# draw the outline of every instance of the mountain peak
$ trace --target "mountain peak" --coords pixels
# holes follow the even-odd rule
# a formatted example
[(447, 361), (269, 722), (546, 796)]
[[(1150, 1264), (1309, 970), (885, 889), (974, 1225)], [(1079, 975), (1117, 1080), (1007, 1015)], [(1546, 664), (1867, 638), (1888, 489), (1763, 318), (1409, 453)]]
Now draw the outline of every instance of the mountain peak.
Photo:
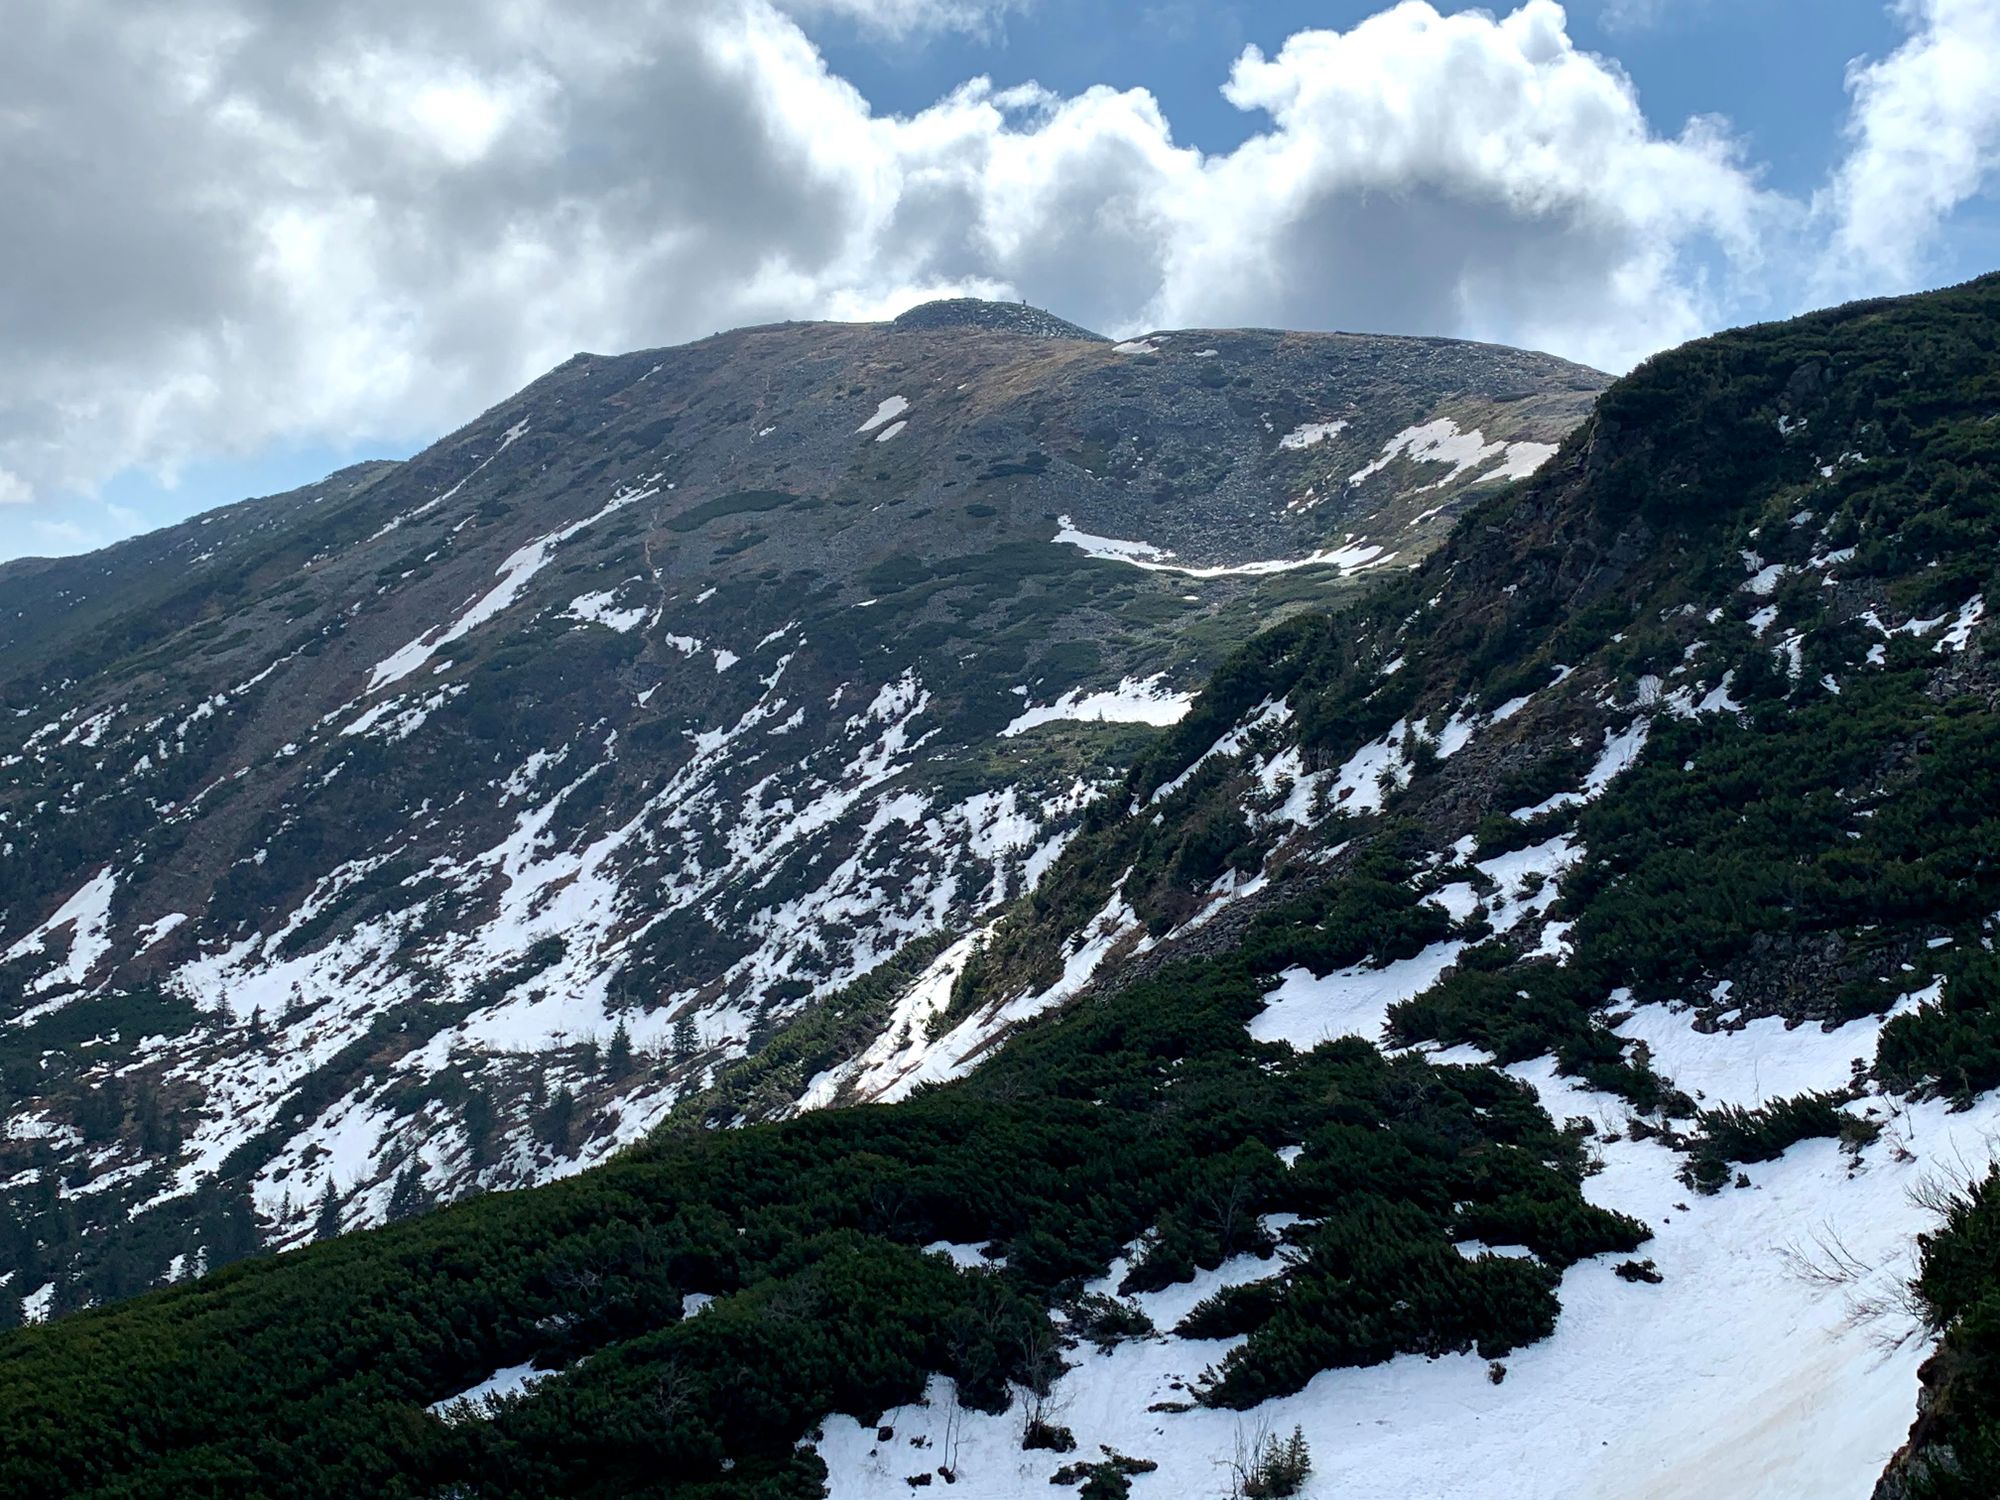
[(1088, 330), (1044, 310), (1025, 304), (973, 298), (954, 298), (929, 301), (910, 308), (893, 320), (891, 326), (899, 331), (968, 328), (1046, 339), (1078, 340), (1101, 343), (1110, 342), (1105, 336)]

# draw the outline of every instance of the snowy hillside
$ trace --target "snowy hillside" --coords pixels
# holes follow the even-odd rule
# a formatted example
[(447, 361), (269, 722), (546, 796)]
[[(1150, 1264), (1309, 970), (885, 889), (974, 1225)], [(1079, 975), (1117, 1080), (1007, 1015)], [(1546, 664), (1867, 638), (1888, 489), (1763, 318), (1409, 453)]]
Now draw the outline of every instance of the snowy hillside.
[[(1137, 357), (1029, 309), (945, 303), (887, 325), (782, 325), (613, 360), (581, 355), (431, 451), (271, 501), (249, 502), (96, 556), (0, 571), (0, 1063), (5, 1085), (0, 1197), (21, 1226), (0, 1264), (35, 1316), (112, 1298), (245, 1252), (579, 1171), (678, 1116), (769, 1116), (876, 1039), (851, 997), (976, 930), (1038, 880), (1083, 817), (1228, 651), (1269, 622), (1416, 564), (1469, 500), (1535, 462), (1586, 410), (1599, 378), (1566, 363), (1486, 346), (1331, 336), (1162, 333)], [(1446, 454), (1408, 446), (1410, 414), (1478, 431)], [(1303, 448), (1290, 435), (1320, 412), (1342, 413)]]
[[(823, 990), (724, 1065), (633, 1086), (668, 1106), (644, 1141), (587, 1171), (337, 1238), (339, 1194), (307, 1207), (326, 1241), (12, 1335), (0, 1350), (0, 1489), (145, 1494), (246, 1481), (322, 1494), (663, 1495), (799, 1500), (947, 1491), (980, 1497), (1735, 1497), (1976, 1500), (2000, 1482), (2000, 679), (1986, 601), (2000, 585), (2000, 279), (1703, 339), (1616, 382), (1551, 456), (1451, 412), (1351, 432), (1325, 411), (1270, 421), (1267, 457), (1324, 461), (1310, 487), (1344, 497), (1415, 463), (1398, 505), (1421, 517), (1445, 474), (1534, 473), (1467, 499), (1447, 540), (1412, 565), (1387, 562), (1360, 525), (1225, 549), (1078, 502), (1037, 511), (1043, 546), (1131, 589), (1269, 588), (1311, 574), (1317, 607), (1292, 596), (1199, 678), (1130, 646), (1069, 677), (1006, 670), (974, 695), (927, 659), (840, 694), (828, 759), (854, 777), (944, 744), (970, 711), (1016, 789), (1035, 764), (1062, 768), (1004, 810), (960, 779), (866, 782), (853, 807), (911, 797), (904, 852), (851, 920), (893, 958)], [(537, 764), (489, 845), (499, 914), (420, 929), (453, 969), (538, 952), (532, 973), (370, 1039), (352, 1089), (297, 1112), (330, 1152), (382, 1138), (400, 1066), (469, 1035), (499, 1054), (588, 988), (586, 957), (637, 939), (602, 919), (650, 877), (678, 890), (715, 869), (679, 842), (712, 777), (805, 698), (794, 673), (730, 643), (702, 676), (763, 687), (606, 831), (547, 837), (592, 783), (582, 762)], [(71, 886), (62, 915), (20, 937), (21, 1005), (72, 1016), (117, 942), (127, 865)], [(931, 928), (898, 924), (917, 849), (993, 849), (1003, 830), (1025, 866)], [(861, 391), (846, 435), (892, 451), (916, 438), (917, 402)], [(1076, 344), (1109, 369), (1226, 344), (1207, 334)], [(740, 878), (756, 890), (809, 796), (779, 817), (746, 816)], [(637, 1070), (660, 1035), (636, 1012), (594, 1065)], [(748, 1022), (725, 979), (670, 1020)], [(1122, 718), (1122, 765), (1076, 747)], [(798, 971), (756, 944), (760, 988)], [(693, 921), (673, 927), (670, 963), (705, 939)], [(411, 1089), (413, 1119), (464, 1104)], [(1054, 734), (1071, 758), (1014, 761)], [(802, 906), (801, 942), (831, 910)]]

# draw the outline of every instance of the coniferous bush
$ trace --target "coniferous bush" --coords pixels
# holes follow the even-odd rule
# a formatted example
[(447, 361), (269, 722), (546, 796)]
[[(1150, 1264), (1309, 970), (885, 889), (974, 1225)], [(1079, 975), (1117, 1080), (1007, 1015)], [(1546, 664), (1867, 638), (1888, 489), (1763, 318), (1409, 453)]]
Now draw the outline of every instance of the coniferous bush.
[(1802, 1139), (1840, 1138), (1858, 1122), (1840, 1108), (1840, 1095), (1807, 1092), (1752, 1109), (1728, 1104), (1701, 1112), (1698, 1133), (1681, 1173), (1683, 1181), (1705, 1193), (1716, 1193), (1728, 1181), (1732, 1164), (1771, 1161)]

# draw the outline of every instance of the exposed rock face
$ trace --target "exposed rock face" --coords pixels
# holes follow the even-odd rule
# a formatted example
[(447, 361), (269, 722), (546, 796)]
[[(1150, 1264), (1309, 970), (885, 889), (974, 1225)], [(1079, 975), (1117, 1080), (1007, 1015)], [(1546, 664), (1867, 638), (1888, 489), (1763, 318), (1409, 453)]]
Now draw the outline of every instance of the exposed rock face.
[(1225, 653), (1270, 621), (1416, 563), (1470, 498), (1535, 467), (1590, 406), (1602, 377), (1542, 355), (1446, 341), (1256, 332), (1166, 333), (1116, 346), (1033, 309), (965, 301), (917, 308), (892, 325), (785, 324), (613, 359), (582, 354), (407, 464), (363, 466), (291, 495), (237, 506), (91, 557), (0, 569), (0, 996), (15, 1058), (1, 1166), (30, 1218), (60, 1174), (90, 1261), (99, 1226), (121, 1225), (119, 1285), (142, 1284), (202, 1251), (205, 1216), (249, 1190), (266, 1236), (302, 1236), (330, 1182), (344, 1225), (381, 1218), (398, 1181), (427, 1198), (567, 1173), (643, 1133), (713, 1071), (918, 937), (965, 935), (1048, 865), (1091, 800)]

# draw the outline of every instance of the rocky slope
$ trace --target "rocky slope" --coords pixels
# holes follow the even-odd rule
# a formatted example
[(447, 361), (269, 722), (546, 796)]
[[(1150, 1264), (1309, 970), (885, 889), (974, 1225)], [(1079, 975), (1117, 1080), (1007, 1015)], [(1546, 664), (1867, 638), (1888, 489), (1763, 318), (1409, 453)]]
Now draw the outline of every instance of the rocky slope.
[[(871, 1496), (934, 1485), (1009, 1500), (1072, 1484), (1088, 1495), (1867, 1496), (1907, 1496), (1993, 1493), (1994, 1135), (1999, 1131), (2000, 695), (1986, 610), (2000, 530), (2000, 277), (1701, 341), (1619, 381), (1537, 477), (1479, 501), (1435, 556), (1320, 610), (1296, 612), (1225, 659), (1025, 892), (956, 942), (933, 941), (789, 1022), (642, 1147), (565, 1183), (477, 1200), (9, 1336), (0, 1351), (0, 1483), (25, 1493), (159, 1494), (283, 1484), (299, 1492)], [(882, 1099), (737, 1130), (702, 1129), (789, 1068), (811, 1104)]]
[(1111, 343), (1032, 308), (945, 302), (882, 325), (782, 325), (615, 359), (581, 355), (407, 464), (362, 465), (294, 494), (238, 505), (89, 557), (0, 567), (0, 1203), (0, 1277), (30, 1318), (109, 1298), (268, 1245), (576, 1170), (680, 1110), (721, 1120), (778, 1112), (879, 1038), (883, 995), (1030, 887), (1211, 668), (1258, 630), (1418, 564), (1464, 506), (1545, 461), (1603, 384), (1594, 373), (1537, 355), (1445, 341), (1219, 331)]
[[(1010, 1500), (1067, 1485), (1099, 1495), (1867, 1496), (1967, 1496), (1994, 1492), (1994, 1136), (2000, 1132), (2000, 685), (1986, 613), (2000, 528), (2000, 277), (1950, 291), (1723, 335), (1661, 357), (1615, 385), (1536, 477), (1480, 499), (1423, 564), (1284, 619), (1220, 662), (1188, 712), (1154, 738), (1023, 895), (785, 1021), (639, 1148), (564, 1183), (475, 1200), (10, 1335), (0, 1351), (0, 1486), (23, 1493), (166, 1494), (280, 1486), (304, 1494), (872, 1496), (935, 1485)], [(791, 1078), (809, 1105), (885, 1100), (721, 1131), (750, 1098), (781, 1112)], [(416, 1053), (378, 1035), (379, 1077)]]
[[(1554, 1337), (1485, 1368), (1486, 1347), (1403, 1346), (1393, 1360), (1340, 1354), (1253, 1404), (1234, 1399), (1244, 1366), (1267, 1370), (1331, 1307), (1314, 1267), (1344, 1266), (1352, 1296), (1387, 1299), (1382, 1270), (1340, 1260), (1335, 1211), (1280, 1234), (1295, 1253), (1202, 1262), (1186, 1287), (1120, 1286), (1171, 1337), (1077, 1346), (1045, 1400), (1078, 1415), (1077, 1439), (1158, 1462), (1131, 1492), (1192, 1493), (1254, 1433), (1302, 1430), (1320, 1464), (1311, 1495), (1865, 1495), (1894, 1454), (1882, 1496), (1986, 1495), (2000, 1479), (1995, 1409), (2000, 999), (1995, 967), (2000, 709), (1986, 608), (2000, 528), (2000, 280), (1706, 340), (1635, 371), (1538, 479), (1482, 506), (1421, 572), (1330, 618), (1293, 620), (1230, 663), (1128, 782), (1122, 818), (1102, 814), (989, 937), (969, 984), (911, 992), (907, 1046), (876, 1050), (834, 1083), (882, 1099), (961, 1073), (1011, 1022), (1009, 996), (1063, 949), (1109, 951), (1097, 1006), (1205, 963), (1253, 963), (1262, 977), (1247, 1031), (1283, 1059), (1361, 1039), (1395, 1055), (1500, 1069), (1586, 1143), (1585, 1200), (1648, 1226), (1637, 1256), (1568, 1265)], [(1027, 1494), (1054, 1464), (1024, 1455), (1009, 1417), (954, 1417), (943, 1383), (879, 1421), (913, 1442), (947, 1442), (977, 1493)], [(820, 1439), (831, 1495), (866, 1495), (914, 1466), (863, 1426), (839, 1420)], [(1274, 932), (1305, 917), (1316, 937), (1265, 961)], [(1280, 1189), (1256, 1201), (1265, 1212), (1313, 1214)], [(1520, 1242), (1545, 1267), (1562, 1262), (1530, 1236)]]

